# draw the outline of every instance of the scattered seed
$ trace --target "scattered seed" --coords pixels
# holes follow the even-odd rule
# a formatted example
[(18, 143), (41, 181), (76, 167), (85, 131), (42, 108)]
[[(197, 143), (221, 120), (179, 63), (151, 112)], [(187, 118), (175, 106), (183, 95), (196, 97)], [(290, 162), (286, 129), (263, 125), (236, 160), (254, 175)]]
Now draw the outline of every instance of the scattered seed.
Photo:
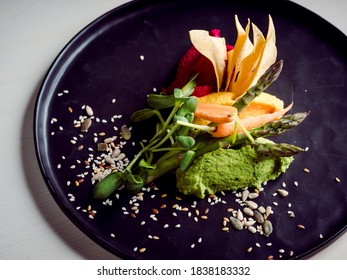
[(265, 220), (263, 224), (262, 225), (264, 235), (267, 237), (272, 233), (273, 229), (272, 224), (269, 220)]
[(252, 210), (250, 208), (246, 207), (244, 209), (243, 207), (243, 211), (246, 215), (250, 216), (253, 216), (254, 214)]
[(249, 226), (248, 229), (251, 233), (256, 233), (257, 231), (257, 229), (253, 226)]
[(226, 232), (230, 230), (229, 229), (228, 227), (224, 227), (223, 226), (222, 231)]
[(257, 209), (258, 208), (258, 204), (252, 201), (245, 201), (245, 202), (250, 209), (253, 210)]
[(90, 117), (94, 115), (94, 113), (91, 107), (87, 105), (85, 108), (85, 110), (88, 116)]
[(261, 224), (264, 223), (264, 218), (263, 216), (259, 211), (255, 210), (254, 213), (254, 217), (256, 221), (256, 222)]
[(298, 224), (297, 227), (299, 229), (305, 229), (305, 226), (301, 224)]
[(248, 197), (249, 193), (249, 191), (248, 190), (244, 190), (242, 193), (241, 197), (242, 201), (246, 201)]
[(129, 128), (125, 125), (124, 124), (121, 128), (121, 133), (122, 137), (126, 140), (129, 140), (131, 137), (131, 133)]
[(233, 228), (237, 230), (241, 230), (243, 229), (243, 225), (241, 221), (238, 219), (234, 217), (230, 217), (230, 221), (232, 226), (233, 226)]
[(254, 249), (251, 247), (249, 247), (247, 250), (248, 254), (249, 253)]
[(242, 221), (244, 217), (243, 214), (240, 209), (238, 209), (236, 217), (238, 220)]
[(310, 171), (308, 168), (304, 168), (304, 172), (307, 173), (311, 172)]
[(336, 176), (335, 180), (338, 184), (339, 183), (342, 181), (337, 177)]
[(266, 210), (263, 206), (260, 206), (258, 209), (258, 210), (261, 214), (265, 214)]
[(144, 253), (146, 250), (146, 248), (140, 248), (139, 251), (140, 253)]
[(288, 196), (289, 192), (283, 189), (278, 189), (277, 192), (278, 192), (280, 196), (284, 197)]
[(259, 195), (259, 193), (253, 192), (254, 193), (249, 193), (248, 198), (250, 199), (254, 199), (258, 197)]
[(88, 118), (84, 120), (81, 126), (81, 132), (87, 132), (90, 127), (92, 123), (92, 122), (91, 118)]

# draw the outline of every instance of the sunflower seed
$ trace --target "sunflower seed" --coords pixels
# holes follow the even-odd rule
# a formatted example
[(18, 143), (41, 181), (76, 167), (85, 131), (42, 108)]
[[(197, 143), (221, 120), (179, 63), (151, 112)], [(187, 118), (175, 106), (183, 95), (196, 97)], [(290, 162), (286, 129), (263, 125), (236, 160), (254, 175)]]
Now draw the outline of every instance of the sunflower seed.
[(251, 233), (256, 233), (257, 231), (257, 229), (255, 227), (251, 226), (249, 226), (248, 229)]
[(94, 115), (94, 113), (91, 107), (87, 105), (85, 109), (88, 116), (90, 117)]
[(248, 197), (249, 193), (249, 191), (248, 190), (244, 190), (242, 193), (241, 197), (242, 201), (246, 201)]
[(246, 207), (244, 209), (243, 207), (243, 211), (246, 215), (250, 216), (253, 216), (254, 214), (252, 210), (250, 208)]
[(241, 221), (243, 220), (243, 214), (239, 208), (237, 212), (236, 218)]
[(280, 196), (284, 197), (288, 196), (289, 192), (283, 189), (278, 189), (277, 192), (278, 192)]
[(262, 206), (261, 205), (258, 209), (258, 210), (261, 214), (265, 214), (266, 211), (264, 207)]
[(248, 198), (250, 199), (254, 199), (258, 197), (259, 195), (260, 194), (255, 192), (253, 193), (249, 193)]
[(246, 205), (252, 210), (254, 210), (258, 208), (258, 204), (252, 201), (245, 201)]

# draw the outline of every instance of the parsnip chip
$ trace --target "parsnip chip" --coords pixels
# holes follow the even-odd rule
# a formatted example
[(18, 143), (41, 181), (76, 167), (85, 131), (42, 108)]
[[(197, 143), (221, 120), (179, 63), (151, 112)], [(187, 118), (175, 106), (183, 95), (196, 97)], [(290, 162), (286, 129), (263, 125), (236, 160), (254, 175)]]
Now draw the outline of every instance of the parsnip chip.
[(235, 93), (238, 98), (242, 96), (247, 90), (253, 82), (254, 78), (257, 73), (259, 66), (261, 62), (261, 58), (264, 50), (266, 41), (263, 35), (256, 25), (252, 24), (254, 43), (254, 47), (253, 52), (243, 59), (241, 63), (239, 71), (237, 74), (237, 79), (233, 81), (231, 91)]
[(217, 91), (219, 91), (222, 83), (223, 79), (224, 70), (226, 66), (226, 45), (225, 38), (216, 37), (210, 36), (208, 31), (202, 30), (190, 30), (190, 35), (191, 41), (195, 48), (203, 55), (210, 60), (213, 65), (217, 81)]
[(276, 41), (276, 37), (274, 25), (271, 17), (269, 14), (269, 22), (267, 34), (266, 39), (266, 43), (263, 54), (261, 58), (261, 63), (259, 67), (258, 71), (254, 78), (253, 84), (251, 84), (251, 86), (266, 72), (270, 66), (276, 62), (277, 54)]
[(243, 59), (249, 55), (253, 50), (253, 45), (249, 38), (250, 21), (249, 19), (245, 30), (243, 28), (238, 19), (237, 15), (235, 15), (235, 21), (237, 32), (237, 37), (235, 45), (233, 51), (232, 55), (228, 55), (227, 76), (226, 91), (231, 91), (231, 85), (233, 81), (237, 78), (237, 74), (240, 68), (241, 63)]
[(276, 60), (277, 54), (275, 32), (273, 22), (271, 16), (269, 16), (269, 23), (266, 41), (262, 33), (256, 25), (252, 23), (253, 35), (253, 40), (254, 48), (252, 53), (251, 53), (241, 61), (240, 69), (239, 72), (236, 72), (236, 79), (234, 78), (232, 82), (229, 86), (229, 90), (230, 90), (236, 94), (238, 98), (241, 98), (246, 91), (257, 82), (257, 81)]

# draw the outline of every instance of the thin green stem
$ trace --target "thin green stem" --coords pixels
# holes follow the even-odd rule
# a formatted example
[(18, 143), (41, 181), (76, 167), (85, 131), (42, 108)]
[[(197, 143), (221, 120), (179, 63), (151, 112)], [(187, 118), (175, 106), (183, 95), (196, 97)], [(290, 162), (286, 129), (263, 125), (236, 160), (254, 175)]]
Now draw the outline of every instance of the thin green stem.
[(215, 130), (215, 127), (208, 126), (204, 125), (199, 125), (192, 123), (185, 122), (177, 120), (179, 121), (175, 122), (180, 125), (189, 127), (197, 129), (201, 131), (211, 131)]
[(144, 153), (148, 151), (151, 147), (157, 143), (160, 139), (155, 139), (153, 142), (143, 148), (133, 159), (126, 168), (125, 170), (129, 171), (130, 173), (133, 166), (140, 158)]
[(251, 142), (252, 143), (254, 143), (255, 140), (254, 139), (249, 132), (242, 123), (238, 116), (235, 114), (233, 114), (232, 118), (234, 119), (235, 123), (237, 123), (240, 127), (240, 129), (244, 132), (247, 137)]
[(160, 142), (155, 145), (151, 147), (150, 146), (151, 150), (154, 150), (159, 147), (166, 142), (179, 127), (178, 123), (177, 125), (176, 123), (169, 132), (168, 130), (168, 132), (164, 138), (162, 138)]
[(181, 147), (174, 148), (168, 147), (164, 147), (166, 148), (160, 148), (152, 150), (150, 151), (154, 153), (157, 152), (161, 152), (176, 151), (184, 151), (188, 149)]

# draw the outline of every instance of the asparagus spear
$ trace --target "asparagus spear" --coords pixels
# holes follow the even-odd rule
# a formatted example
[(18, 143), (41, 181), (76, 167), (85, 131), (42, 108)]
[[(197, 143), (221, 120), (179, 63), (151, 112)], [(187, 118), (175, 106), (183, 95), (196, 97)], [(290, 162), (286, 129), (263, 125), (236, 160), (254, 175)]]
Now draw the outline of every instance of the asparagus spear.
[(283, 65), (283, 61), (281, 60), (274, 64), (260, 77), (255, 85), (247, 90), (245, 94), (239, 99), (234, 103), (233, 107), (237, 108), (239, 113), (240, 112), (250, 104), (254, 98), (258, 96), (270, 86), (279, 76), (281, 72)]
[[(298, 113), (284, 116), (280, 119), (266, 124), (259, 128), (254, 129), (249, 132), (254, 138), (275, 136), (291, 129), (300, 124), (306, 117), (309, 113)], [(152, 170), (147, 170), (147, 183), (149, 183), (165, 174), (178, 168), (183, 157), (184, 152), (178, 152), (168, 157), (165, 155), (160, 159), (156, 163), (157, 168)], [(227, 148), (249, 144), (249, 138), (243, 133), (239, 133), (237, 141), (233, 143), (233, 137), (229, 136), (225, 138), (214, 141), (202, 148), (196, 150), (196, 157), (206, 153), (211, 152), (220, 148)], [(272, 147), (256, 143), (254, 147), (258, 147), (260, 152), (270, 154), (276, 156), (289, 156), (304, 150), (300, 148), (289, 144), (279, 144)]]
[(254, 147), (257, 152), (261, 154), (280, 157), (289, 157), (304, 151), (305, 150), (301, 148), (294, 145), (289, 144), (285, 143), (259, 143), (255, 142), (250, 144), (253, 148)]

